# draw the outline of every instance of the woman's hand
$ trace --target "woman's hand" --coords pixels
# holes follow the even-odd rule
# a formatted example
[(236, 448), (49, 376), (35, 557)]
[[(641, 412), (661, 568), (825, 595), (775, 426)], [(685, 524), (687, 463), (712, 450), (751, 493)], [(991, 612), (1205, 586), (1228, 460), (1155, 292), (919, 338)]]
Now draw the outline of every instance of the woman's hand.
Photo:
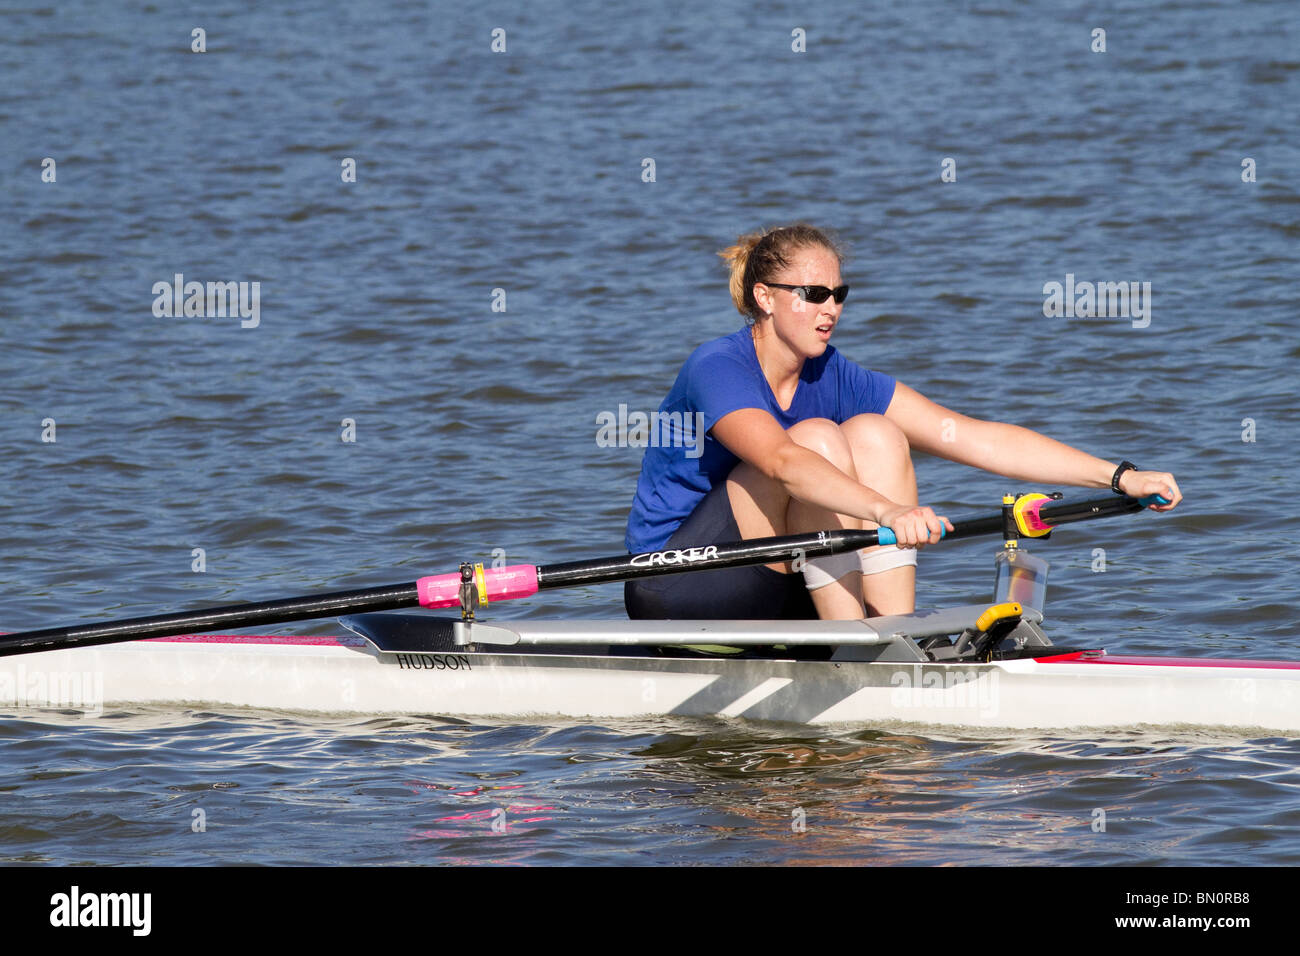
[(1121, 491), (1132, 497), (1139, 498), (1155, 495), (1159, 495), (1171, 501), (1166, 505), (1153, 504), (1149, 507), (1156, 511), (1170, 511), (1182, 500), (1182, 495), (1172, 474), (1150, 471), (1126, 470), (1121, 475), (1118, 483)]
[(916, 505), (890, 505), (880, 512), (878, 524), (892, 530), (896, 536), (898, 548), (920, 548), (929, 543), (938, 543), (941, 539), (941, 529), (953, 531), (953, 524), (945, 517), (936, 515), (932, 508)]

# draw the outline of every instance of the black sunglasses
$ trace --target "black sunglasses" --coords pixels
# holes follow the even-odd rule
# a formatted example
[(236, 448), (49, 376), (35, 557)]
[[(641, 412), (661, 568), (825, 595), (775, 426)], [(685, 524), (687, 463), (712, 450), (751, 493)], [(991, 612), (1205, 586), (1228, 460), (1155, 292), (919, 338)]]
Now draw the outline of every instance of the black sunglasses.
[(837, 304), (842, 304), (847, 297), (850, 288), (847, 284), (839, 286), (833, 289), (818, 285), (793, 285), (771, 282), (764, 282), (768, 286), (792, 291), (802, 300), (818, 304), (822, 303), (832, 296)]

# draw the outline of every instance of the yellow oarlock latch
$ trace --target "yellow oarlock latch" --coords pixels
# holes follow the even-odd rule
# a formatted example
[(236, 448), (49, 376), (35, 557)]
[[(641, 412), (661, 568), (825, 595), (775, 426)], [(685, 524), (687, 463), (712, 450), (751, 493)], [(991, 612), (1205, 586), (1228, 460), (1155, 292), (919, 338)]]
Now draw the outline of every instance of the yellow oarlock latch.
[(977, 620), (975, 626), (978, 633), (987, 633), (998, 621), (1010, 618), (1018, 618), (1022, 615), (1023, 609), (1021, 604), (1017, 602), (1008, 602), (992, 606), (983, 612)]

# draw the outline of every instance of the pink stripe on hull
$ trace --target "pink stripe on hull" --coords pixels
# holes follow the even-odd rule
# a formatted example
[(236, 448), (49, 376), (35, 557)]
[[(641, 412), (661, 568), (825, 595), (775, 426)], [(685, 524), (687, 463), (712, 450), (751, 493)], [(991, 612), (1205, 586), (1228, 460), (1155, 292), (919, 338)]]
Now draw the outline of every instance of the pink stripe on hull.
[(365, 646), (367, 642), (362, 637), (257, 635), (179, 635), (147, 639), (148, 642), (172, 642), (214, 644), (320, 646), (341, 646), (352, 647)]
[(1096, 651), (1079, 652), (1035, 659), (1038, 663), (1063, 663), (1114, 664), (1136, 666), (1162, 666), (1200, 668), (1238, 668), (1300, 670), (1300, 662), (1271, 660), (1241, 660), (1173, 657), (1115, 656)]

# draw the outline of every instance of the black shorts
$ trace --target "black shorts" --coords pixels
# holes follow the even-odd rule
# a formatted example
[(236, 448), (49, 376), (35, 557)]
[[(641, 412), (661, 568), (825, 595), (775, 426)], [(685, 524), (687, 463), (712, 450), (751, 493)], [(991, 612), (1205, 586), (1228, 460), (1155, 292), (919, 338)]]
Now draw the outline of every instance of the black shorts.
[[(817, 614), (801, 573), (784, 574), (761, 565), (664, 575), (625, 582), (625, 607), (631, 619), (692, 619), (739, 620), (815, 619)], [(725, 482), (719, 482), (703, 499), (667, 542), (663, 549), (677, 549), (739, 541), (741, 536), (731, 508)]]

